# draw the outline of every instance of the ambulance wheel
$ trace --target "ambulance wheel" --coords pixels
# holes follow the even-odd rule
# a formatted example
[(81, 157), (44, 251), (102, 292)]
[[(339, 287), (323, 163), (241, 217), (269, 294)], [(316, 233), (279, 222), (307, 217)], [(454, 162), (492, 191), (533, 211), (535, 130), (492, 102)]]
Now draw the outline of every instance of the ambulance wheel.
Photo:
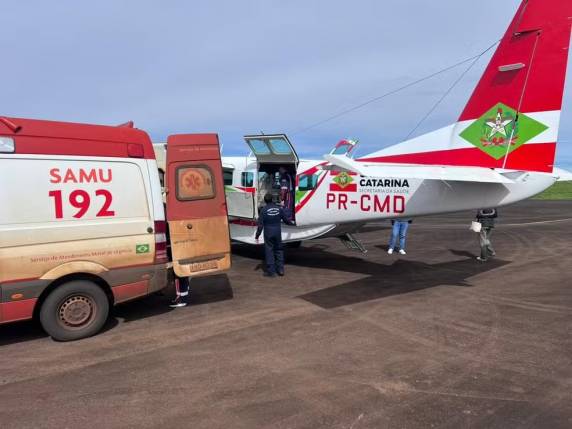
[(99, 332), (107, 320), (109, 312), (109, 301), (104, 291), (94, 283), (87, 281), (71, 281), (55, 288), (47, 297), (41, 307), (39, 316), (42, 327), (55, 341), (72, 341), (92, 336)]

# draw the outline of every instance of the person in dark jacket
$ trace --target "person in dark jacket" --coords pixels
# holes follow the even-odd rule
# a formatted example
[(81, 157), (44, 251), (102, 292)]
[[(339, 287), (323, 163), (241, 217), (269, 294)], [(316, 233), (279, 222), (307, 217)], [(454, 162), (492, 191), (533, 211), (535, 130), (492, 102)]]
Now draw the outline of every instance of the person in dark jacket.
[(481, 230), (479, 234), (479, 238), (481, 250), (481, 255), (476, 259), (482, 262), (486, 262), (489, 257), (494, 257), (496, 253), (492, 246), (490, 238), (495, 225), (495, 220), (498, 216), (498, 212), (494, 207), (489, 209), (482, 209), (477, 212), (476, 221), (481, 223)]
[(277, 275), (284, 276), (284, 254), (281, 233), (281, 221), (288, 225), (295, 225), (286, 215), (285, 211), (281, 206), (274, 203), (271, 194), (266, 194), (264, 198), (266, 205), (260, 212), (258, 223), (258, 228), (255, 236), (257, 243), (262, 232), (264, 231), (265, 259), (266, 267), (265, 276), (272, 277)]

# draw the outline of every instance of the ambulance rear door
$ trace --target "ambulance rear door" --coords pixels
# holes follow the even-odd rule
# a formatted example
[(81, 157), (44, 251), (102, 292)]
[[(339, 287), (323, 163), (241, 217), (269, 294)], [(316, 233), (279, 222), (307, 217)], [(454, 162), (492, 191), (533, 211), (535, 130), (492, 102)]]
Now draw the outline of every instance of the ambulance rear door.
[(170, 135), (167, 144), (167, 181), (167, 205), (166, 214), (168, 223), (174, 271), (179, 276), (199, 276), (220, 272), (230, 268), (230, 239), (222, 169), (218, 138), (216, 134)]

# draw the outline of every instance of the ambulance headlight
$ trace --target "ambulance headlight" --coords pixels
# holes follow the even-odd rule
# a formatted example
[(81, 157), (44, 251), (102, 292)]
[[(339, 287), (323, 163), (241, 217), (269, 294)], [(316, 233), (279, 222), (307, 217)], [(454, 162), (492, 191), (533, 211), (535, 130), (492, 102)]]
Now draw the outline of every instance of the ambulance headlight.
[(0, 137), (0, 153), (14, 153), (15, 149), (14, 139), (7, 137)]

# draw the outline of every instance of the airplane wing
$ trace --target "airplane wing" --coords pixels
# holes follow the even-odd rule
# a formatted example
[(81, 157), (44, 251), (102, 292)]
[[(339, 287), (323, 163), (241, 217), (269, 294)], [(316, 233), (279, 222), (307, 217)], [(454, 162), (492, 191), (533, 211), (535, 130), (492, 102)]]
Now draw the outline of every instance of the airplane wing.
[(504, 183), (509, 184), (515, 182), (510, 179), (490, 168), (474, 167), (441, 166), (421, 165), (366, 163), (356, 161), (344, 155), (338, 155), (330, 154), (324, 156), (324, 159), (332, 164), (342, 168), (346, 170), (354, 172), (366, 177), (374, 177), (435, 180), (489, 183)]

